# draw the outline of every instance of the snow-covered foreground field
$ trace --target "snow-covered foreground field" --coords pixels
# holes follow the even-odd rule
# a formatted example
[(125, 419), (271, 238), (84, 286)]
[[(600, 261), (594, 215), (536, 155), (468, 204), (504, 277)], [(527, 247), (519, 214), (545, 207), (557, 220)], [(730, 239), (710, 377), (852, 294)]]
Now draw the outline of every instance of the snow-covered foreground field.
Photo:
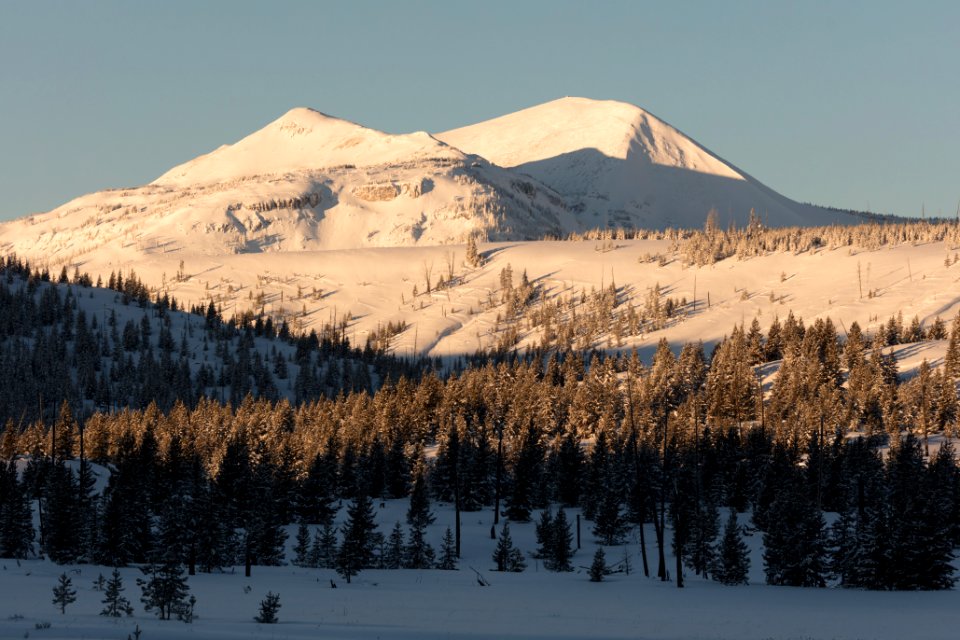
[[(122, 570), (126, 593), (137, 609), (132, 618), (110, 619), (99, 616), (103, 594), (93, 589), (93, 579), (110, 569), (94, 566), (62, 567), (43, 561), (2, 561), (0, 573), (0, 638), (125, 638), (139, 625), (143, 640), (175, 638), (486, 638), (803, 639), (955, 639), (960, 622), (960, 596), (955, 592), (870, 592), (849, 590), (770, 587), (763, 584), (759, 534), (747, 539), (753, 548), (750, 586), (726, 587), (688, 575), (685, 589), (644, 577), (637, 544), (628, 547), (634, 571), (629, 575), (613, 574), (603, 583), (590, 583), (585, 572), (595, 549), (588, 522), (583, 521), (583, 546), (574, 557), (575, 573), (548, 573), (531, 558), (524, 574), (504, 574), (490, 571), (494, 542), (488, 535), (493, 514), (488, 511), (463, 514), (463, 557), (460, 571), (364, 571), (349, 585), (332, 571), (293, 567), (254, 567), (252, 578), (244, 577), (242, 567), (220, 574), (199, 574), (189, 579), (199, 618), (189, 625), (177, 621), (163, 622), (143, 612), (135, 579), (141, 573), (133, 567)], [(62, 616), (51, 602), (53, 584), (64, 569), (71, 576), (79, 597)], [(269, 590), (281, 594), (280, 623), (266, 626), (254, 622), (260, 601)], [(535, 548), (534, 523), (511, 525), (514, 542), (527, 553)], [(404, 515), (407, 501), (396, 501), (377, 511), (382, 532)], [(448, 508), (434, 506), (438, 521), (429, 530), (435, 547), (453, 515)], [(608, 565), (621, 562), (626, 548), (606, 548)], [(652, 529), (648, 533), (648, 557), (654, 563), (656, 553)], [(478, 569), (491, 584), (482, 588), (470, 567)]]

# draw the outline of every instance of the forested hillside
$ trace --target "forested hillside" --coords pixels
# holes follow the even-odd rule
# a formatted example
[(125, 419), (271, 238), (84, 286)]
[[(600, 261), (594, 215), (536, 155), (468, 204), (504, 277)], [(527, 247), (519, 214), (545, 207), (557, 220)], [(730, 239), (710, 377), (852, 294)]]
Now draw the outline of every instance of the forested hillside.
[[(579, 509), (603, 544), (620, 544), (632, 530), (640, 534), (644, 571), (682, 583), (685, 571), (733, 583), (743, 581), (737, 526), (721, 537), (720, 511), (746, 512), (763, 536), (765, 574), (770, 584), (857, 586), (876, 589), (940, 589), (953, 585), (952, 551), (960, 539), (960, 479), (950, 438), (957, 435), (957, 378), (960, 373), (960, 322), (907, 323), (895, 316), (873, 337), (850, 325), (843, 341), (829, 319), (807, 324), (790, 314), (768, 326), (738, 326), (710, 353), (691, 342), (675, 353), (664, 340), (649, 363), (632, 352), (618, 355), (573, 351), (513, 354), (450, 374), (389, 375), (383, 385), (330, 386), (292, 403), (256, 383), (239, 403), (197, 384), (187, 355), (176, 358), (192, 393), (141, 408), (136, 396), (119, 396), (93, 414), (76, 415), (72, 397), (62, 396), (56, 418), (7, 423), (0, 453), (9, 462), (2, 495), (3, 555), (18, 557), (41, 553), (59, 562), (140, 563), (153, 560), (208, 571), (240, 563), (270, 565), (286, 561), (334, 567), (346, 577), (368, 567), (431, 566), (435, 560), (423, 535), (433, 498), (461, 512), (493, 509), (494, 521), (522, 522), (537, 518), (543, 565), (563, 570), (571, 524), (561, 516), (563, 507)], [(109, 337), (113, 325), (78, 320), (85, 287), (21, 277), (8, 265), (3, 309), (36, 308), (38, 343), (57, 335), (68, 351), (45, 362), (64, 362), (94, 350), (74, 346), (92, 341), (107, 370), (88, 379), (108, 379), (110, 368), (133, 357), (173, 360), (179, 342), (188, 352), (256, 340), (254, 327), (239, 328), (214, 316), (184, 316), (169, 350), (159, 345), (174, 304), (136, 308), (135, 318), (154, 314), (161, 326), (146, 333), (133, 319), (117, 321), (116, 340)], [(891, 345), (932, 340), (945, 347), (942, 367), (923, 362), (909, 380), (899, 376)], [(370, 501), (410, 498), (409, 533), (373, 531)], [(285, 524), (300, 523), (297, 558), (284, 558)], [(95, 493), (90, 475), (91, 462), (110, 470), (106, 489)], [(523, 568), (507, 547), (496, 562), (503, 570)], [(343, 501), (353, 501), (341, 532), (331, 526)], [(447, 541), (447, 561), (462, 540), (457, 526)], [(90, 401), (61, 364), (66, 388)], [(34, 531), (29, 499), (39, 504), (39, 526)], [(653, 526), (654, 540), (643, 541), (645, 524)], [(760, 373), (777, 369), (764, 385)], [(322, 360), (323, 347), (306, 352)], [(197, 338), (185, 340), (192, 321)]]

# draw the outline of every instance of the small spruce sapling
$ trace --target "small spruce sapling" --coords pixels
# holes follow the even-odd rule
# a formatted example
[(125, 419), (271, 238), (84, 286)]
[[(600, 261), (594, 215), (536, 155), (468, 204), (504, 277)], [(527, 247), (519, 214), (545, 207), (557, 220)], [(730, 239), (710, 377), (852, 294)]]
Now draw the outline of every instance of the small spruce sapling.
[(261, 601), (259, 614), (254, 618), (256, 622), (266, 624), (273, 624), (278, 622), (277, 613), (281, 607), (279, 595), (269, 591), (264, 600)]
[(53, 598), (52, 602), (59, 607), (61, 614), (64, 614), (67, 606), (76, 601), (76, 591), (72, 586), (72, 581), (64, 572), (59, 576), (58, 583), (53, 589)]
[(114, 569), (110, 579), (107, 581), (105, 589), (105, 596), (102, 602), (105, 606), (99, 615), (111, 617), (122, 617), (125, 613), (128, 617), (133, 614), (133, 608), (127, 598), (122, 595), (124, 589), (121, 576), (118, 570)]
[(458, 560), (454, 538), (451, 530), (448, 526), (441, 542), (440, 558), (436, 568), (443, 570), (458, 570)]
[(521, 572), (526, 568), (526, 564), (522, 552), (513, 545), (512, 539), (509, 528), (509, 521), (505, 521), (503, 525), (495, 551), (493, 555), (493, 560), (496, 565), (497, 571)]
[(593, 561), (589, 570), (589, 578), (591, 582), (600, 582), (604, 580), (607, 570), (604, 551), (602, 547), (598, 547), (594, 555)]

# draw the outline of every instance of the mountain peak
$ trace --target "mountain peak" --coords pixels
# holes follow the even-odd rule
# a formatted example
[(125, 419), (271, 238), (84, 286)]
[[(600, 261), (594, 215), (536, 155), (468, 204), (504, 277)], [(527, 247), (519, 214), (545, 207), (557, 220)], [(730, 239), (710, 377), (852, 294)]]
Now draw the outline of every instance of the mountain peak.
[(424, 132), (395, 135), (373, 129), (305, 107), (299, 107), (290, 110), (266, 126), (231, 145), (226, 145), (174, 168), (158, 178), (155, 184), (182, 185), (222, 182), (259, 176), (310, 171), (345, 165), (368, 166), (401, 162), (424, 157), (463, 157), (459, 153)]

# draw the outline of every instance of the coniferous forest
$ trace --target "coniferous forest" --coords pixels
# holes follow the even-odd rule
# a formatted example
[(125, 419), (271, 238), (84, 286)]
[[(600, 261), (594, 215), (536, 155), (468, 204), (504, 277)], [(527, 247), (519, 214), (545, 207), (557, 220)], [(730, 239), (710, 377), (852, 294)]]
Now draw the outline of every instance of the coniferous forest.
[[(354, 349), (336, 325), (302, 336), (259, 316), (225, 320), (217, 308), (178, 310), (176, 300), (153, 299), (134, 275), (111, 277), (107, 290), (96, 289), (88, 276), (37, 272), (15, 258), (5, 261), (0, 281), (0, 417), (5, 425), (0, 443), (0, 557), (47, 557), (60, 564), (142, 565), (145, 603), (163, 617), (191, 618), (192, 608), (182, 574), (287, 563), (335, 569), (347, 582), (366, 568), (458, 568), (461, 513), (494, 512), (498, 544), (490, 565), (501, 571), (523, 571), (534, 558), (550, 571), (571, 571), (572, 525), (565, 510), (580, 509), (588, 533), (607, 546), (637, 539), (645, 574), (682, 585), (685, 574), (701, 575), (731, 585), (746, 582), (745, 534), (762, 536), (765, 581), (775, 585), (902, 590), (947, 589), (955, 583), (954, 550), (960, 543), (960, 475), (950, 438), (958, 431), (957, 379), (960, 375), (960, 319), (923, 326), (896, 316), (873, 336), (852, 325), (840, 334), (830, 320), (775, 319), (769, 326), (735, 326), (713, 349), (691, 342), (674, 352), (664, 340), (647, 363), (634, 352), (547, 350), (493, 353), (449, 367), (392, 358), (373, 345)], [(924, 340), (950, 340), (942, 368), (922, 364), (916, 376), (904, 381), (887, 346)], [(409, 499), (407, 517), (390, 531), (379, 530), (372, 517), (378, 501)], [(508, 524), (536, 521), (538, 548), (531, 559), (512, 546)], [(441, 502), (457, 514), (437, 549), (423, 536)], [(79, 301), (105, 295), (121, 301), (89, 316)], [(298, 525), (293, 558), (286, 555), (288, 525)], [(600, 553), (589, 575), (600, 582), (606, 573)]]

